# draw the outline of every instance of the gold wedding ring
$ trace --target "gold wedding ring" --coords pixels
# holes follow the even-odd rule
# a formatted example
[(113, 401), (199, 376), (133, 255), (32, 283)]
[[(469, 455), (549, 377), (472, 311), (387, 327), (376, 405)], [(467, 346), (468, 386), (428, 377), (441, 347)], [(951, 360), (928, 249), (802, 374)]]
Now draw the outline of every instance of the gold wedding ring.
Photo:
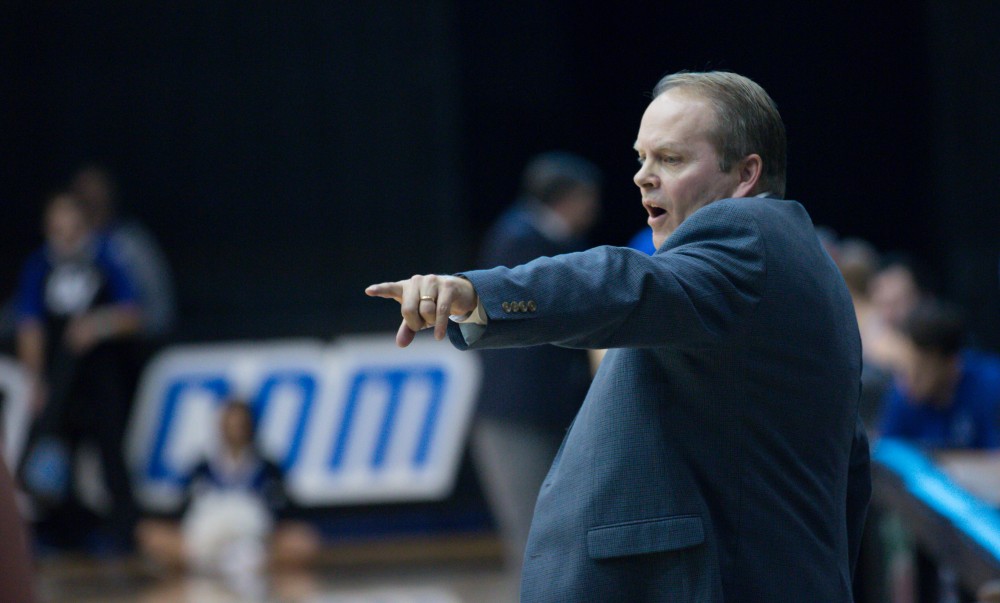
[(419, 300), (422, 301), (430, 301), (432, 302), (436, 300), (431, 296), (420, 296)]

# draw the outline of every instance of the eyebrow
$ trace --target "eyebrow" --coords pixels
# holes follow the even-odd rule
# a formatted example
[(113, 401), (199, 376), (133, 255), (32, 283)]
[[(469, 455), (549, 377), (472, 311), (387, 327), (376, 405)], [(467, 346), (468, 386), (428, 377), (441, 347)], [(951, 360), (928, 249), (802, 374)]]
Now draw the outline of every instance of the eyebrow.
[[(674, 141), (661, 140), (652, 145), (651, 150), (655, 152), (667, 150), (685, 150), (689, 145)], [(633, 146), (634, 151), (639, 151), (639, 142), (637, 139)]]

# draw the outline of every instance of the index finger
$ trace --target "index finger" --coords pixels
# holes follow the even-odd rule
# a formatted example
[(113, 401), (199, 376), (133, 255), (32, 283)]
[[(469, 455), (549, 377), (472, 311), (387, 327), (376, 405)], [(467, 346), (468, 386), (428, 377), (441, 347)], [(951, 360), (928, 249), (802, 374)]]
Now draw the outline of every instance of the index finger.
[(387, 282), (368, 286), (365, 290), (366, 295), (374, 297), (391, 298), (401, 303), (403, 291), (403, 281), (396, 282)]

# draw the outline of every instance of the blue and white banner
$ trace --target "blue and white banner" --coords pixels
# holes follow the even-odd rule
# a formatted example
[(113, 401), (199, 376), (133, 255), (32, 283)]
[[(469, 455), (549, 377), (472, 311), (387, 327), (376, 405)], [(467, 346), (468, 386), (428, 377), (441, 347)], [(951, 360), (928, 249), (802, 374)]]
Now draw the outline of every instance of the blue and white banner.
[(330, 344), (311, 340), (172, 347), (156, 357), (143, 374), (129, 429), (126, 450), (137, 496), (150, 509), (170, 510), (181, 500), (181, 480), (218, 442), (217, 408), (223, 400), (236, 395), (250, 403), (258, 417), (258, 442), (264, 453), (285, 468), (290, 492), (300, 504), (315, 506), (432, 500), (446, 497), (454, 483), (473, 410), (480, 375), (476, 355), (457, 351), (445, 343), (420, 338), (404, 350), (396, 347), (391, 334), (377, 336), (341, 338)]

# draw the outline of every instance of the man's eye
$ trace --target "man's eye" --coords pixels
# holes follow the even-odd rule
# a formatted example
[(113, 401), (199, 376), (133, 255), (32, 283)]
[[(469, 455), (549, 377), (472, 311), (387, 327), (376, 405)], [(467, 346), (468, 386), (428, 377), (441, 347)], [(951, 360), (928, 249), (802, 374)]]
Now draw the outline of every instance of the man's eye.
[(645, 163), (645, 159), (643, 156), (639, 156), (636, 158), (639, 164), (641, 165)]
[(662, 162), (669, 164), (676, 164), (681, 162), (680, 157), (670, 155), (662, 157)]

